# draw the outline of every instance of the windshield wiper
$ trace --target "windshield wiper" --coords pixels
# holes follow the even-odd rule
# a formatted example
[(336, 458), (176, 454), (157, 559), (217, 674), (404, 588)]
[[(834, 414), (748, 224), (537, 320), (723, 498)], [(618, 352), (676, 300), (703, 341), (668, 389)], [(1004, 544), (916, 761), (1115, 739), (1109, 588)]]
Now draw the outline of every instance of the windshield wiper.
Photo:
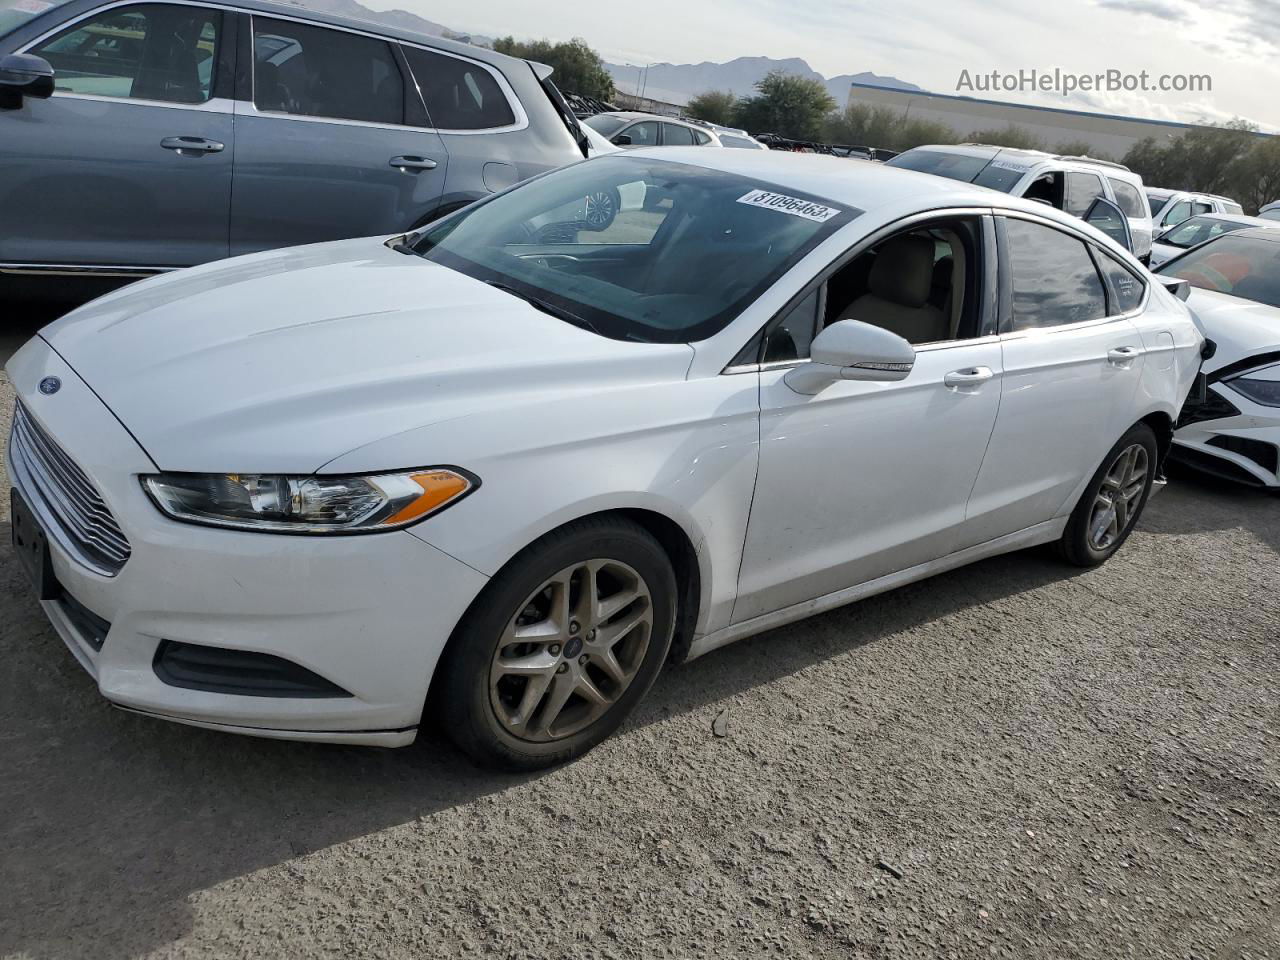
[(587, 330), (600, 336), (605, 336), (595, 325), (588, 320), (574, 313), (528, 293), (502, 281), (490, 280), (484, 280), (486, 284), (496, 289), (501, 290), (521, 299), (543, 312), (563, 321)]

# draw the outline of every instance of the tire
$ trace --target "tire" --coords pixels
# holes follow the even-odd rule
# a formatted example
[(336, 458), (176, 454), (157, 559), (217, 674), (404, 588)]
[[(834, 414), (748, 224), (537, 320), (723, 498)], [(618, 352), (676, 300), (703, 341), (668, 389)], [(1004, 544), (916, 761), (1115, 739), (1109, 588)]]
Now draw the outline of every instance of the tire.
[[(1080, 567), (1095, 567), (1105, 562), (1121, 547), (1136, 525), (1149, 498), (1159, 461), (1155, 434), (1147, 424), (1139, 423), (1129, 429), (1107, 454), (1073, 511), (1061, 538), (1055, 545), (1057, 554), (1067, 562)], [(1106, 510), (1109, 501), (1113, 512)]]
[[(560, 764), (583, 754), (612, 734), (649, 690), (667, 657), (676, 621), (677, 591), (672, 565), (658, 541), (641, 526), (624, 518), (604, 516), (576, 521), (539, 539), (511, 560), (487, 585), (459, 624), (443, 656), (432, 686), (433, 712), (454, 743), (480, 765), (509, 771), (528, 771)], [(596, 585), (595, 616), (586, 600), (589, 575)]]

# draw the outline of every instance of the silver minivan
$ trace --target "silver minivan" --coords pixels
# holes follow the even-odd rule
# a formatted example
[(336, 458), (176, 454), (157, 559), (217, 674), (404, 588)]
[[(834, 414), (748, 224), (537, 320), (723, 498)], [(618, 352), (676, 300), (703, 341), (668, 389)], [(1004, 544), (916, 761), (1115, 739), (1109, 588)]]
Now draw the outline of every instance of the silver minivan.
[(583, 158), (588, 149), (581, 128), (549, 80), (550, 68), (437, 37), (260, 0), (0, 0), (0, 274), (137, 276), (276, 247), (407, 230), (538, 173)]

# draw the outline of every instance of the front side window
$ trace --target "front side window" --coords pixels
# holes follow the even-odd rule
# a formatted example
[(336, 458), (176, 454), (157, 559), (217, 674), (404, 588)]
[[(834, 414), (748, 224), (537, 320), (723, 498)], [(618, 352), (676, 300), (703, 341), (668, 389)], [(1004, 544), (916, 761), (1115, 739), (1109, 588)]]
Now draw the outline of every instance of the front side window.
[(631, 125), (619, 135), (630, 138), (629, 146), (652, 146), (658, 144), (658, 134), (659, 126), (657, 122), (645, 121)]
[(1127, 218), (1145, 218), (1147, 208), (1138, 189), (1128, 182), (1114, 178), (1108, 178), (1116, 197), (1116, 202)]
[(1161, 269), (1159, 273), (1187, 280), (1191, 285), (1280, 308), (1280, 243), (1261, 237), (1242, 237), (1238, 235), (1227, 235), (1200, 246), (1177, 258)]
[(1018, 219), (1008, 219), (1005, 224), (1012, 289), (1012, 314), (1002, 332), (1047, 328), (1103, 318), (1108, 314), (1103, 283), (1083, 241), (1051, 227)]
[(1163, 220), (1163, 226), (1172, 226), (1183, 222), (1192, 216), (1192, 205), (1190, 201), (1178, 201), (1170, 210)]
[(803, 255), (861, 212), (853, 208), (739, 175), (676, 163), (613, 154), (556, 171), (477, 205), (425, 231), (412, 248), (424, 258), (508, 290), (560, 318), (609, 337), (650, 342), (691, 342), (716, 333), (785, 273)]
[(1063, 207), (1064, 211), (1078, 217), (1085, 217), (1096, 198), (1105, 195), (1101, 180), (1096, 174), (1071, 171), (1066, 174), (1066, 193)]
[(404, 53), (421, 92), (433, 127), (445, 130), (470, 130), (506, 127), (516, 122), (509, 102), (492, 74), (477, 64), (418, 48), (405, 46)]
[(220, 12), (192, 6), (147, 5), (116, 8), (82, 22), (31, 50), (54, 66), (56, 90), (75, 94), (193, 104), (206, 102), (211, 99), (222, 17)]
[(303, 116), (392, 124), (404, 123), (404, 83), (388, 42), (370, 37), (317, 26), (254, 16), (254, 104), (259, 110)]
[(915, 345), (969, 339), (983, 335), (983, 247), (981, 221), (977, 218), (949, 218), (911, 228), (881, 241), (840, 267), (824, 282), (765, 330), (760, 358), (763, 363), (808, 359), (812, 341), (820, 330), (838, 321), (853, 320), (890, 330)]

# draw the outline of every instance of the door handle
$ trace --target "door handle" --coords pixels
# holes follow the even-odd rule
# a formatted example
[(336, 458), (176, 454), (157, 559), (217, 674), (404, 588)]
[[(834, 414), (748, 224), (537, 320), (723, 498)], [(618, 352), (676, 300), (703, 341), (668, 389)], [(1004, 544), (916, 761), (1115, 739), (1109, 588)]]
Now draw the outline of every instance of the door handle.
[(438, 166), (437, 162), (431, 159), (418, 156), (398, 156), (389, 159), (389, 166), (397, 168), (404, 172), (433, 170)]
[(188, 152), (195, 154), (200, 154), (221, 152), (225, 147), (224, 143), (199, 137), (183, 136), (171, 136), (162, 139), (160, 143), (163, 148), (177, 151), (181, 154)]
[(1112, 365), (1124, 369), (1131, 367), (1135, 359), (1139, 356), (1140, 352), (1136, 347), (1126, 345), (1109, 349), (1107, 356), (1107, 361)]
[(995, 373), (987, 366), (976, 366), (953, 371), (944, 375), (943, 382), (947, 388), (957, 391), (971, 391), (993, 378)]

